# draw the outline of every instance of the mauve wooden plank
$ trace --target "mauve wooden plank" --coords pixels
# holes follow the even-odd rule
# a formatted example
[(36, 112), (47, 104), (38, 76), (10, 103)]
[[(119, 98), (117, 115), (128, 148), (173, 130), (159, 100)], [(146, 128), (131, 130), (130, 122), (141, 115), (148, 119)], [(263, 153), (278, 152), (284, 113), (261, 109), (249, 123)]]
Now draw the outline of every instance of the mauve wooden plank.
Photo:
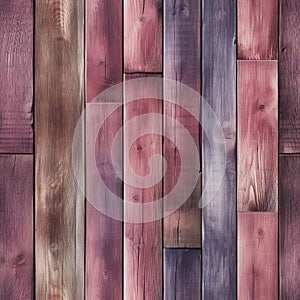
[(33, 70), (32, 61), (33, 63), (33, 2), (29, 0), (13, 0), (11, 1), (1, 1), (0, 8), (0, 34), (1, 38), (0, 53), (0, 150), (1, 153), (32, 153), (33, 149)]
[(195, 249), (164, 249), (164, 300), (184, 299), (193, 300), (201, 300), (201, 250)]
[[(200, 28), (201, 8), (201, 4), (199, 0), (183, 0), (179, 1), (171, 0), (164, 1), (164, 77), (178, 81), (177, 96), (180, 100), (181, 94), (181, 82), (196, 90), (200, 94), (200, 78), (201, 72), (200, 43), (201, 33)], [(194, 191), (190, 197), (177, 211), (164, 219), (164, 247), (174, 247), (185, 248), (200, 247), (201, 243), (201, 211), (199, 207), (199, 200), (201, 196), (201, 181), (200, 178)], [(178, 121), (186, 127), (191, 134), (199, 150), (199, 156), (200, 158), (201, 131), (199, 123), (193, 117), (178, 106), (169, 102), (164, 102), (164, 113), (168, 116)], [(164, 146), (164, 155), (167, 163), (168, 169), (164, 178), (164, 192), (167, 193), (172, 190), (176, 182), (178, 175), (184, 166), (180, 165), (180, 158), (178, 155), (176, 145), (165, 141)], [(178, 129), (175, 122), (170, 127), (166, 121), (164, 128), (166, 136), (172, 136), (174, 140), (179, 142), (182, 137), (183, 132)], [(200, 96), (198, 100), (191, 109), (200, 114)]]
[(278, 299), (278, 212), (239, 212), (238, 215), (238, 299), (245, 300), (261, 300), (270, 299), (274, 300)]
[(280, 35), (279, 71), (279, 95), (280, 107), (279, 121), (280, 153), (300, 153), (300, 33), (300, 2), (297, 0), (281, 0)]
[(24, 300), (33, 299), (34, 288), (33, 275), (33, 205), (33, 159), (32, 155), (21, 155), (15, 156), (12, 155), (8, 156), (0, 156), (0, 257), (0, 299), (20, 299)]
[[(35, 134), (36, 190), (36, 237), (35, 241), (36, 269), (36, 298), (40, 300), (47, 299), (84, 299), (84, 199), (75, 179), (72, 163), (72, 146), (74, 131), (83, 108), (84, 100), (84, 5), (83, 1), (59, 0), (57, 1), (36, 1), (35, 62)], [(83, 145), (78, 145), (78, 155), (74, 153), (73, 158), (75, 164), (83, 164)]]
[(278, 58), (278, 1), (270, 0), (238, 0), (238, 59), (255, 60), (274, 60)]
[[(236, 299), (236, 96), (236, 49), (235, 42), (236, 34), (235, 30), (236, 10), (236, 0), (219, 1), (203, 0), (202, 5), (203, 9), (202, 14), (203, 18), (202, 53), (202, 92), (203, 96), (215, 112), (222, 125), (226, 141), (226, 166), (225, 175), (216, 196), (212, 199), (203, 199), (203, 203), (209, 203), (202, 210), (203, 227), (202, 232), (203, 236), (202, 240), (203, 254), (202, 252), (203, 271), (202, 278), (203, 298), (207, 300), (216, 299)], [(202, 189), (206, 183), (212, 163), (219, 165), (218, 161), (210, 160), (210, 145), (203, 132), (202, 139)], [(207, 126), (215, 127), (213, 123)], [(218, 157), (224, 154), (220, 152)], [(210, 189), (215, 188), (211, 185)]]
[(279, 209), (280, 227), (280, 296), (280, 300), (296, 300), (300, 299), (300, 275), (299, 271), (300, 251), (300, 237), (299, 233), (300, 229), (300, 208), (299, 204), (300, 186), (300, 156), (280, 156), (279, 161), (279, 185), (280, 205)]
[(238, 211), (277, 211), (278, 205), (278, 130), (278, 88), (277, 61), (239, 61), (238, 64)]
[(126, 73), (139, 72), (162, 72), (162, 0), (124, 0), (124, 70)]

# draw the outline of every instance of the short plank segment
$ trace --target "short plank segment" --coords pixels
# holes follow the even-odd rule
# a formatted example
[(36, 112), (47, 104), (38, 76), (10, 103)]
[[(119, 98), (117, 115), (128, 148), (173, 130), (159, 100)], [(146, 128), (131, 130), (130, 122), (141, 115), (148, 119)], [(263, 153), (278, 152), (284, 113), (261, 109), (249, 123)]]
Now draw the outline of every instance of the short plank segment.
[(33, 159), (32, 155), (21, 155), (15, 156), (12, 155), (8, 156), (0, 156), (0, 190), (1, 194), (0, 203), (0, 299), (21, 299), (28, 300), (33, 299), (34, 290), (33, 273), (33, 247), (34, 249), (33, 240)]
[(277, 61), (239, 61), (238, 64), (238, 211), (276, 211), (278, 202), (277, 184), (278, 182), (278, 99), (277, 76)]
[(238, 299), (245, 300), (261, 300), (270, 299), (274, 300), (278, 299), (278, 216), (278, 212), (239, 212), (238, 215)]
[(13, 0), (11, 1), (2, 1), (0, 5), (0, 34), (1, 38), (0, 55), (0, 149), (0, 153), (32, 153), (33, 149), (33, 71), (32, 65), (33, 55), (33, 1), (27, 0)]
[(196, 249), (164, 249), (164, 300), (184, 299), (195, 300), (201, 300), (201, 251)]
[[(83, 108), (84, 90), (84, 64), (83, 37), (84, 1), (59, 0), (57, 1), (36, 1), (36, 9), (35, 90), (35, 119), (36, 141), (35, 145), (36, 179), (36, 298), (41, 300), (48, 299), (84, 299), (84, 198), (74, 177), (72, 162), (72, 144), (75, 127)], [(74, 156), (74, 160), (79, 166), (84, 160), (83, 155)], [(78, 152), (82, 152), (80, 148), (84, 145), (79, 145)]]
[(280, 44), (279, 67), (279, 79), (280, 119), (279, 129), (280, 145), (280, 153), (300, 153), (300, 34), (299, 36), (300, 28), (300, 2), (297, 0), (281, 0), (281, 7), (280, 30)]
[(300, 237), (299, 233), (300, 229), (300, 209), (299, 205), (300, 185), (300, 156), (280, 156), (279, 161), (280, 179), (279, 183), (280, 205), (280, 261), (280, 300), (295, 300), (300, 299), (300, 275), (299, 271), (300, 251)]

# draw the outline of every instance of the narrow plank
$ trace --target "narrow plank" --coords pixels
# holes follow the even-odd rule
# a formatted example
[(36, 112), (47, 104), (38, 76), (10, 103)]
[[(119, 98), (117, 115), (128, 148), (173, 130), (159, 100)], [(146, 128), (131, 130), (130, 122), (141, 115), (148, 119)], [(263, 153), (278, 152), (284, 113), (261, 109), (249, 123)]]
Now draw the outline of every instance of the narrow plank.
[(268, 0), (260, 1), (262, 0), (238, 0), (238, 59), (255, 60), (274, 60), (278, 58), (278, 1)]
[[(84, 299), (84, 198), (79, 189), (73, 173), (72, 160), (72, 143), (74, 131), (83, 107), (84, 89), (84, 69), (83, 36), (84, 5), (83, 1), (40, 1), (36, 2), (35, 97), (35, 117), (36, 141), (35, 145), (36, 179), (36, 299)], [(83, 155), (73, 157), (78, 165), (83, 163)], [(79, 148), (84, 145), (79, 145), (78, 152), (84, 152)]]
[[(217, 1), (203, 0), (203, 4), (202, 67), (202, 92), (203, 96), (215, 112), (221, 123), (225, 134), (227, 155), (225, 175), (217, 194), (213, 199), (202, 199), (204, 203), (209, 203), (202, 208), (203, 230), (203, 236), (202, 240), (203, 254), (202, 258), (203, 264), (203, 278), (202, 282), (204, 299), (236, 299), (236, 154), (236, 101), (235, 96), (236, 74), (236, 55), (235, 38), (236, 0)], [(219, 159), (223, 152), (217, 153), (221, 148), (216, 150), (216, 156), (210, 157), (210, 146), (203, 133), (202, 138), (202, 190), (205, 186), (211, 165), (219, 166)], [(208, 125), (213, 128), (215, 124)], [(213, 189), (213, 185), (208, 188)]]
[(124, 69), (126, 73), (137, 72), (162, 72), (162, 0), (125, 0), (124, 3)]
[(278, 212), (239, 212), (238, 215), (238, 299), (255, 299), (259, 300), (270, 299), (274, 300), (278, 299), (278, 216)]
[(299, 21), (300, 15), (300, 2), (296, 0), (281, 0), (281, 7), (280, 30), (280, 44), (279, 67), (279, 77), (280, 121), (279, 125), (280, 149), (280, 153), (300, 153), (300, 69), (300, 37), (299, 33), (300, 29), (300, 25)]
[(197, 300), (201, 300), (201, 251), (196, 249), (164, 249), (164, 300), (182, 299)]
[(238, 211), (276, 211), (278, 204), (278, 139), (278, 90), (277, 67), (277, 61), (238, 61), (238, 68), (238, 163)]
[(0, 151), (2, 153), (32, 153), (33, 149), (33, 66), (33, 2), (29, 0), (14, 0), (10, 1), (1, 2), (0, 9), (0, 34), (2, 42), (0, 48)]
[(0, 156), (0, 189), (1, 193), (0, 210), (0, 299), (33, 299), (34, 286), (33, 277), (33, 180), (33, 159), (32, 155), (23, 155), (15, 156), (12, 155), (8, 156)]
[(281, 156), (279, 160), (280, 179), (279, 182), (280, 206), (279, 213), (280, 211), (280, 299), (285, 300), (295, 300), (300, 298), (300, 288), (299, 284), (300, 280), (299, 268), (300, 254), (300, 238), (299, 234), (300, 226), (300, 210), (299, 205), (300, 183), (300, 156)]
[[(201, 36), (200, 31), (201, 4), (199, 0), (178, 1), (172, 0), (164, 2), (164, 78), (172, 79), (178, 81), (176, 93), (176, 97), (181, 98), (181, 82), (194, 89), (200, 94), (200, 78), (201, 70), (200, 65), (201, 61), (200, 56), (200, 40)], [(178, 210), (168, 217), (164, 218), (164, 247), (178, 247), (183, 248), (200, 247), (201, 243), (201, 211), (199, 207), (199, 201), (201, 194), (201, 181), (200, 178), (194, 191), (190, 197)], [(200, 152), (201, 136), (199, 123), (179, 106), (174, 103), (164, 102), (164, 113), (168, 116), (180, 122), (185, 126), (192, 136)], [(184, 171), (178, 155), (176, 145), (165, 141), (164, 146), (164, 156), (167, 162), (168, 170), (164, 178), (164, 192), (166, 193), (172, 189), (180, 171)], [(177, 128), (176, 123), (172, 123), (170, 127), (168, 121), (163, 128), (167, 136), (172, 136), (176, 142), (181, 140), (184, 133)], [(199, 102), (195, 103), (191, 109), (200, 114), (200, 95)]]

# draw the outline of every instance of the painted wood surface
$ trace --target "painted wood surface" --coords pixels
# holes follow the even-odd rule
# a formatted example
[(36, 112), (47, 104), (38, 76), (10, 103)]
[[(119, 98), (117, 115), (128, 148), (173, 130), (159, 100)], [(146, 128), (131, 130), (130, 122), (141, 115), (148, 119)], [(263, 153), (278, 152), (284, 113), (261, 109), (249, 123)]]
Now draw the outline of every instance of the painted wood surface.
[(280, 153), (300, 153), (300, 69), (300, 37), (299, 33), (300, 29), (300, 24), (299, 20), (300, 16), (300, 2), (296, 0), (281, 0), (280, 37), (279, 73), (280, 117), (279, 132), (280, 142)]
[(197, 300), (201, 300), (201, 251), (196, 249), (164, 249), (164, 300), (182, 299)]
[[(164, 7), (164, 77), (178, 81), (176, 93), (177, 97), (181, 98), (181, 82), (196, 90), (200, 94), (200, 76), (201, 72), (200, 63), (200, 28), (201, 6), (199, 0), (180, 1), (170, 0), (165, 2)], [(200, 247), (201, 243), (201, 211), (199, 208), (199, 201), (201, 194), (201, 181), (200, 179), (193, 193), (187, 201), (176, 211), (171, 216), (164, 218), (164, 247)], [(164, 142), (164, 156), (167, 162), (168, 170), (164, 178), (164, 192), (166, 193), (174, 187), (177, 178), (184, 167), (180, 162), (180, 158), (175, 144)], [(191, 134), (200, 152), (201, 137), (200, 132), (200, 125), (196, 120), (179, 106), (165, 101), (164, 106), (164, 113), (173, 119), (175, 119), (185, 126)], [(170, 127), (166, 121), (164, 128), (165, 136), (173, 136), (175, 141), (179, 141), (184, 133), (177, 128), (176, 123), (172, 123)], [(195, 103), (191, 109), (200, 114), (200, 95), (199, 102)]]
[(239, 61), (238, 64), (238, 211), (276, 211), (278, 204), (278, 139), (278, 90), (277, 61)]
[(10, 1), (1, 2), (0, 9), (0, 34), (1, 38), (0, 55), (0, 151), (2, 153), (32, 153), (33, 133), (33, 30), (33, 2), (29, 0), (14, 0)]
[[(72, 164), (72, 143), (74, 131), (83, 107), (84, 89), (84, 61), (83, 44), (84, 5), (83, 1), (40, 1), (36, 2), (35, 69), (35, 141), (36, 183), (35, 204), (36, 214), (36, 252), (36, 299), (84, 299), (84, 198), (78, 187), (74, 176)], [(75, 165), (82, 164), (84, 158), (80, 155), (74, 155)], [(78, 145), (78, 152), (83, 152), (80, 148), (84, 145)]]
[(259, 300), (270, 299), (274, 300), (278, 299), (278, 212), (239, 212), (238, 215), (238, 299), (248, 300), (252, 299)]
[(268, 0), (263, 1), (259, 0), (238, 0), (238, 59), (255, 60), (273, 60), (278, 58), (278, 1)]
[(26, 300), (33, 299), (34, 288), (33, 275), (33, 245), (33, 159), (32, 155), (12, 155), (6, 156), (0, 156), (0, 191), (1, 195), (0, 202), (0, 299), (22, 299)]
[(281, 156), (279, 159), (280, 181), (279, 179), (280, 210), (279, 208), (280, 216), (280, 297), (281, 300), (295, 300), (300, 298), (300, 288), (299, 284), (300, 280), (299, 268), (300, 254), (300, 237), (299, 233), (300, 227), (300, 209), (299, 205), (300, 183), (300, 156)]
[(162, 72), (162, 0), (124, 0), (124, 69), (126, 73), (137, 72)]

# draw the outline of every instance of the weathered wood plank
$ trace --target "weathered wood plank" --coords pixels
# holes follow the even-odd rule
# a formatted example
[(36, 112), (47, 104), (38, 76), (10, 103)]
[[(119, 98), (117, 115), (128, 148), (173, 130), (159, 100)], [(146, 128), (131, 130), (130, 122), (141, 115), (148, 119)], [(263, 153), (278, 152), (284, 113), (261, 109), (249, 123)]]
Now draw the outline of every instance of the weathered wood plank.
[[(40, 1), (36, 2), (35, 83), (35, 117), (36, 141), (35, 145), (36, 163), (36, 299), (84, 299), (84, 199), (78, 187), (74, 176), (72, 164), (72, 143), (74, 131), (83, 107), (84, 89), (84, 62), (83, 41), (84, 1), (63, 1)], [(80, 156), (73, 158), (81, 165), (84, 158)]]
[(12, 156), (0, 156), (0, 191), (1, 195), (0, 202), (0, 299), (33, 299), (33, 292), (34, 288), (33, 277), (33, 190), (33, 159), (32, 155), (24, 155)]
[(0, 34), (1, 38), (0, 55), (0, 153), (32, 153), (33, 133), (33, 69), (32, 65), (33, 57), (33, 2), (29, 0), (13, 0), (11, 1), (2, 1), (0, 5)]
[[(202, 240), (203, 254), (202, 258), (203, 264), (203, 299), (236, 299), (236, 154), (236, 101), (235, 96), (236, 74), (236, 55), (235, 38), (236, 0), (216, 1), (204, 0), (203, 4), (202, 67), (202, 92), (203, 96), (215, 112), (222, 125), (225, 136), (227, 156), (225, 176), (217, 194), (213, 199), (203, 199), (203, 203), (210, 202), (202, 208), (203, 230), (203, 236)], [(202, 172), (203, 189), (212, 166), (220, 163), (210, 158), (210, 146), (203, 133), (202, 138)], [(216, 155), (219, 159), (223, 152)], [(213, 128), (217, 124), (209, 124)], [(213, 189), (213, 185), (208, 188)]]
[(197, 300), (201, 300), (201, 251), (196, 249), (164, 249), (164, 300), (182, 299)]
[(238, 167), (238, 211), (276, 211), (278, 204), (278, 193), (277, 191), (278, 175), (278, 92), (277, 61), (239, 61), (238, 64)]
[(162, 72), (162, 0), (125, 0), (124, 3), (124, 69), (126, 73), (135, 72)]
[(280, 116), (279, 121), (280, 153), (300, 153), (300, 71), (300, 37), (299, 33), (300, 29), (300, 24), (299, 20), (300, 16), (300, 2), (296, 0), (281, 0), (281, 7), (280, 30), (280, 44), (279, 67), (279, 82)]
[(299, 266), (300, 256), (300, 237), (299, 233), (300, 227), (300, 209), (299, 205), (300, 185), (300, 156), (281, 156), (279, 159), (279, 168), (280, 172), (279, 181), (280, 206), (279, 210), (280, 216), (280, 293), (280, 299), (285, 300), (295, 300), (300, 298), (300, 288), (299, 284), (300, 280)]
[[(177, 97), (180, 98), (181, 82), (196, 90), (200, 94), (200, 80), (201, 70), (200, 65), (201, 61), (200, 56), (200, 25), (201, 7), (200, 0), (177, 1), (173, 0), (164, 1), (164, 77), (178, 81)], [(201, 182), (200, 179), (193, 193), (190, 197), (178, 210), (168, 217), (164, 218), (164, 247), (200, 247), (201, 243), (201, 211), (199, 207), (199, 201), (201, 194)], [(201, 136), (199, 122), (174, 103), (164, 102), (164, 113), (168, 116), (182, 123), (188, 130), (191, 134), (200, 152)], [(165, 140), (164, 147), (164, 155), (167, 163), (168, 169), (164, 178), (164, 192), (166, 193), (173, 188), (179, 173), (185, 167), (180, 164), (180, 158), (175, 144), (169, 143)], [(179, 141), (184, 133), (179, 130), (174, 122), (170, 127), (166, 122), (164, 128), (166, 136), (172, 136), (175, 141)], [(191, 109), (200, 114), (200, 95), (199, 102), (194, 104)]]
[(278, 58), (278, 1), (270, 0), (238, 0), (238, 59), (269, 60), (273, 60)]
[(248, 300), (252, 299), (259, 300), (270, 299), (274, 300), (278, 299), (278, 216), (278, 212), (239, 212), (238, 215), (238, 299)]

